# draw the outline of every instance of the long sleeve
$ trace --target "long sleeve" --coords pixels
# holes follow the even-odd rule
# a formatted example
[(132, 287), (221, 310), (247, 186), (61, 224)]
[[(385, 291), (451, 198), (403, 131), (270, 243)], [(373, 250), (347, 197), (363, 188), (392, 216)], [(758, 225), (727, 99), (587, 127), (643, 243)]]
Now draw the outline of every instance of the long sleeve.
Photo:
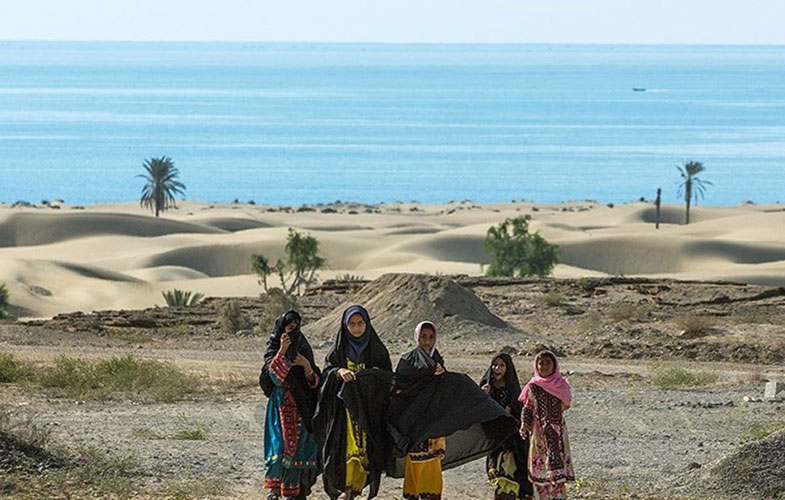
[(534, 419), (534, 408), (533, 403), (530, 397), (523, 408), (521, 417), (525, 428), (531, 432)]
[(270, 378), (276, 386), (283, 386), (287, 376), (291, 368), (291, 363), (279, 352), (271, 361), (269, 367)]

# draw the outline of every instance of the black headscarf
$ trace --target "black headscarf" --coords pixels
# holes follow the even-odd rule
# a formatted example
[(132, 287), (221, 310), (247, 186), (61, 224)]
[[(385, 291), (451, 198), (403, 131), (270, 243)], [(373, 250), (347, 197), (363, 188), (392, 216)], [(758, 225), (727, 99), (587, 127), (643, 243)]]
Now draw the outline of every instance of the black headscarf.
[[(490, 396), (502, 407), (507, 408), (520, 425), (522, 405), (518, 400), (521, 391), (521, 387), (511, 355), (501, 352), (494, 355), (488, 368), (479, 383), (480, 388), (486, 384), (490, 385)], [(486, 462), (486, 470), (490, 473), (492, 467), (498, 467), (499, 454), (505, 451), (512, 451), (516, 466), (513, 479), (518, 483), (520, 490), (520, 496), (533, 494), (532, 485), (527, 475), (529, 439), (524, 439), (516, 432), (507, 438), (500, 446), (489, 453)], [(502, 359), (506, 366), (505, 381), (505, 388), (499, 388), (493, 385), (493, 362), (498, 359)]]
[[(341, 317), (341, 325), (332, 347), (326, 357), (325, 372), (331, 368), (347, 368), (347, 357), (355, 363), (364, 363), (366, 368), (377, 367), (388, 371), (392, 370), (389, 352), (379, 338), (377, 333), (371, 323), (370, 316), (365, 308), (357, 304), (346, 309)], [(347, 319), (356, 313), (362, 314), (366, 324), (366, 329), (362, 336), (358, 338), (353, 337), (346, 326)]]
[[(512, 415), (520, 422), (522, 406), (518, 399), (521, 392), (521, 387), (513, 361), (510, 355), (506, 353), (500, 352), (494, 355), (488, 368), (479, 383), (480, 387), (488, 383), (491, 387), (491, 396), (503, 407), (509, 407)], [(502, 359), (506, 366), (505, 383), (504, 390), (500, 390), (493, 385), (493, 362), (497, 359)]]
[[(269, 339), (264, 357), (264, 361), (259, 379), (260, 386), (267, 397), (272, 396), (274, 385), (270, 377), (269, 368), (270, 363), (278, 352), (281, 342), (281, 336), (285, 331), (285, 327), (294, 321), (298, 322), (297, 327), (288, 333), (291, 344), (285, 355), (290, 362), (294, 362), (298, 354), (302, 354), (311, 364), (317, 376), (321, 378), (321, 373), (316, 365), (312, 349), (307, 339), (301, 331), (301, 317), (296, 311), (290, 310), (281, 315), (276, 321)], [(316, 388), (311, 388), (306, 379), (304, 369), (300, 366), (292, 366), (286, 379), (287, 384), (295, 399), (300, 413), (307, 428), (311, 431), (311, 420), (315, 411), (317, 392)]]

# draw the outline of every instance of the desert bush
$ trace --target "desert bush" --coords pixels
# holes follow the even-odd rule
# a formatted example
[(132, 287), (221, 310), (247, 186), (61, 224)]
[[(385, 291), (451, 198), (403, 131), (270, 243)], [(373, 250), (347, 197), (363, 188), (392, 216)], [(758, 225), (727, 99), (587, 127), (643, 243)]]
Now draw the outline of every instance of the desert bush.
[(164, 494), (173, 500), (190, 500), (208, 498), (223, 498), (227, 493), (229, 486), (227, 482), (219, 478), (205, 477), (197, 477), (193, 478), (171, 480), (164, 484)]
[(696, 314), (689, 314), (689, 313), (678, 317), (676, 320), (676, 324), (682, 329), (680, 335), (687, 338), (691, 338), (703, 336), (710, 333), (716, 324), (716, 319), (711, 316)]
[(349, 273), (345, 273), (335, 277), (332, 281), (339, 283), (352, 283), (365, 281), (365, 278), (361, 275), (354, 275)]
[(34, 373), (33, 367), (25, 363), (18, 362), (12, 354), (4, 353), (0, 353), (0, 383), (16, 383), (28, 380), (32, 378)]
[(692, 387), (709, 384), (714, 382), (718, 379), (715, 374), (704, 372), (693, 372), (686, 369), (677, 364), (668, 362), (656, 363), (650, 368), (650, 382), (654, 385), (664, 388)]
[(239, 302), (232, 300), (227, 303), (219, 310), (218, 321), (221, 331), (228, 334), (234, 334), (242, 330), (247, 330), (253, 327), (251, 321), (241, 308)]
[(558, 247), (549, 243), (538, 233), (529, 233), (529, 227), (530, 215), (507, 219), (499, 225), (489, 228), (484, 243), (484, 249), (491, 257), (491, 262), (486, 272), (490, 276), (544, 276), (549, 274), (558, 261), (559, 257)]
[(177, 289), (161, 292), (166, 302), (167, 306), (172, 307), (186, 307), (195, 305), (201, 302), (204, 298), (204, 294), (189, 291), (185, 291)]
[(142, 360), (129, 356), (117, 357), (99, 361), (92, 361), (64, 356), (58, 356), (54, 365), (42, 369), (36, 378), (36, 383), (40, 386), (59, 390), (67, 397), (78, 399), (90, 399), (103, 400), (122, 395), (133, 395), (151, 399), (158, 402), (171, 402), (202, 390), (202, 385), (198, 378), (184, 373), (170, 363), (156, 360)]
[(565, 302), (565, 297), (559, 293), (555, 291), (550, 291), (545, 294), (537, 297), (536, 301), (541, 304), (553, 307), (561, 305)]
[(266, 334), (270, 332), (276, 319), (287, 311), (299, 309), (296, 299), (292, 296), (286, 294), (281, 288), (270, 288), (266, 294), (262, 294), (261, 297), (264, 301), (263, 309), (258, 319), (257, 328), (257, 333), (262, 334)]
[(178, 425), (179, 429), (177, 431), (172, 437), (172, 439), (179, 440), (194, 440), (201, 441), (207, 439), (207, 432), (205, 427), (200, 424), (192, 422), (186, 417), (184, 413), (181, 413), (178, 418)]
[(609, 306), (606, 312), (609, 318), (615, 321), (621, 321), (625, 320), (636, 321), (644, 321), (648, 316), (648, 311), (640, 305), (624, 302), (617, 302)]
[(5, 319), (10, 318), (13, 316), (8, 312), (10, 293), (4, 283), (0, 283), (0, 319)]

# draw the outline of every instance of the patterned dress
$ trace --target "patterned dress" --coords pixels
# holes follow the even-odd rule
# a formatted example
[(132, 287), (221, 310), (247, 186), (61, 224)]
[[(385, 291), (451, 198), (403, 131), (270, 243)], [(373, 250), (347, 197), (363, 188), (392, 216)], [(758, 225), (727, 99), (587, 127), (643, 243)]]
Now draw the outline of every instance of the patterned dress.
[[(492, 452), (488, 457), (486, 463), (486, 468), (489, 480), (494, 486), (494, 500), (515, 500), (525, 498), (530, 498), (532, 486), (528, 479), (527, 447), (529, 441), (524, 441), (517, 433), (505, 441), (502, 446)], [(518, 414), (512, 414), (516, 419), (520, 419), (520, 407), (513, 395), (507, 389), (491, 386), (490, 396), (501, 406), (507, 409), (516, 408)]]
[[(347, 427), (346, 438), (346, 488), (351, 489), (354, 494), (360, 494), (365, 486), (370, 469), (370, 462), (367, 451), (367, 436), (358, 422), (353, 421), (348, 410), (345, 410)], [(354, 364), (351, 360), (347, 359), (347, 368), (354, 373), (361, 371), (366, 367), (363, 363)]]
[[(269, 372), (274, 385), (273, 393), (268, 402), (265, 422), (264, 445), (264, 453), (266, 470), (264, 487), (277, 492), (286, 497), (298, 497), (301, 492), (301, 471), (306, 470), (316, 470), (318, 465), (317, 460), (317, 444), (311, 433), (306, 429), (301, 417), (294, 397), (286, 384), (286, 378), (292, 366), (285, 356), (278, 353), (270, 363)], [(316, 379), (314, 386), (319, 383)]]
[(530, 387), (531, 393), (523, 409), (523, 420), (529, 430), (530, 442), (528, 465), (530, 478), (535, 489), (535, 500), (562, 500), (566, 498), (566, 482), (575, 480), (566, 426), (563, 414), (564, 408), (561, 400), (532, 383)]
[(405, 475), (403, 491), (405, 500), (440, 500), (443, 489), (442, 466), (442, 460), (445, 455), (445, 437), (427, 440), (415, 446), (405, 458)]

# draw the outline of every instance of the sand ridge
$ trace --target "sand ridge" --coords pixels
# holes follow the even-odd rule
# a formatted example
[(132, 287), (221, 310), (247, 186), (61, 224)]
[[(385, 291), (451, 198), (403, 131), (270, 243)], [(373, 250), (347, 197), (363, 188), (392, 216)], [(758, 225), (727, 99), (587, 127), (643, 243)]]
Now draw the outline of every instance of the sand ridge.
[(640, 202), (611, 207), (592, 202), (553, 204), (515, 203), (483, 204), (466, 201), (439, 205), (412, 203), (366, 205), (338, 203), (313, 207), (309, 210), (255, 205), (183, 202), (157, 219), (134, 203), (88, 205), (77, 209), (63, 203), (58, 211), (47, 207), (15, 208), (0, 204), (0, 280), (9, 288), (15, 313), (24, 316), (50, 316), (62, 312), (117, 308), (139, 308), (163, 303), (160, 291), (179, 287), (215, 296), (251, 296), (262, 291), (251, 270), (251, 255), (262, 252), (273, 264), (282, 254), (289, 226), (316, 236), (327, 262), (322, 279), (348, 273), (373, 279), (389, 272), (479, 275), (488, 259), (481, 247), (488, 227), (512, 216), (531, 215), (533, 228), (562, 249), (562, 263), (553, 271), (556, 277), (617, 275), (688, 279), (719, 279), (776, 286), (785, 285), (785, 234), (778, 230), (785, 222), (785, 213), (780, 205), (720, 207), (693, 206), (690, 226), (682, 225), (684, 206), (664, 205), (660, 230), (654, 230), (654, 205)]

